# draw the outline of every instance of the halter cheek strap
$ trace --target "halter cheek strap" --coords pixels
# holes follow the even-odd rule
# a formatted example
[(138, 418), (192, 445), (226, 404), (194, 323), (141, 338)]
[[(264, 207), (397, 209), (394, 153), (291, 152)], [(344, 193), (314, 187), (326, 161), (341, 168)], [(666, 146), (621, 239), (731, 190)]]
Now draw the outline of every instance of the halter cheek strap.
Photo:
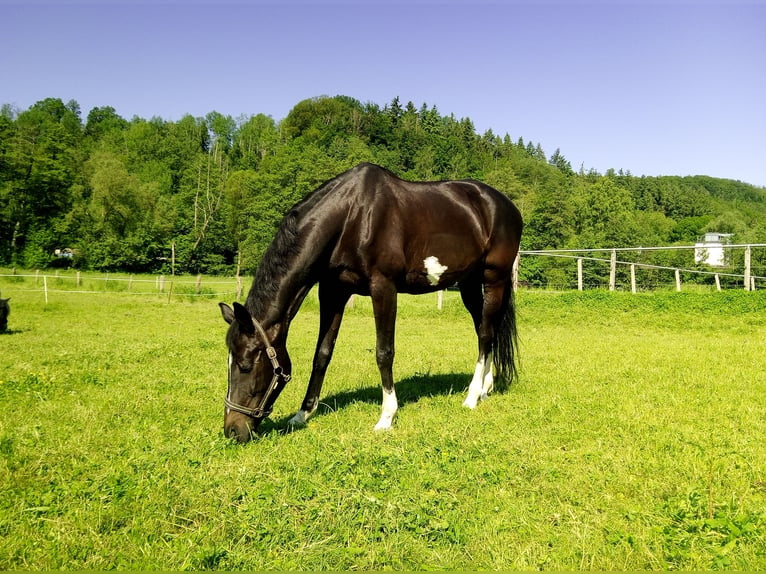
[(227, 395), (224, 400), (225, 407), (232, 411), (243, 414), (252, 418), (261, 419), (268, 417), (272, 411), (272, 405), (269, 405), (269, 400), (276, 390), (280, 389), (291, 380), (291, 375), (285, 372), (278, 362), (276, 350), (270, 344), (264, 329), (254, 318), (253, 323), (257, 329), (263, 341), (267, 344), (266, 353), (273, 367), (273, 376), (270, 383), (259, 404), (253, 409), (238, 404), (231, 401)]

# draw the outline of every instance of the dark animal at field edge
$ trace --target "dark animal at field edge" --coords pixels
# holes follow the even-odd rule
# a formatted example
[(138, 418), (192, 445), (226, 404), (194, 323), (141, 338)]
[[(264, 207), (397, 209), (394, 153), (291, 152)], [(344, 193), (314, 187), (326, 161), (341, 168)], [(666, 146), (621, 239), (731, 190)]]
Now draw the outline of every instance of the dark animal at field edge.
[(307, 391), (299, 411), (289, 420), (290, 425), (303, 425), (316, 410), (325, 374), (330, 361), (347, 302), (353, 294), (371, 296), (376, 330), (376, 357), (383, 388), (382, 412), (375, 429), (389, 429), (398, 407), (392, 373), (398, 293), (425, 294), (458, 284), (463, 303), (472, 317), (478, 339), (478, 359), (464, 404), (471, 409), (493, 389), (495, 376), (505, 385), (515, 376), (516, 323), (511, 277), (523, 227), (520, 212), (506, 196), (485, 184), (471, 180), (431, 182), (408, 182), (376, 165), (363, 163), (324, 183), (287, 213), (256, 272), (244, 305), (220, 303), (221, 312), (229, 327), (226, 339), (229, 352), (228, 390), (225, 398), (224, 435), (246, 443), (262, 421), (271, 413), (274, 402), (290, 378), (291, 362), (286, 346), (290, 324), (311, 287), (319, 283), (320, 321), (318, 338)]
[(9, 304), (10, 298), (4, 299), (0, 299), (0, 333), (6, 332), (8, 327), (8, 317), (10, 313), (10, 306)]

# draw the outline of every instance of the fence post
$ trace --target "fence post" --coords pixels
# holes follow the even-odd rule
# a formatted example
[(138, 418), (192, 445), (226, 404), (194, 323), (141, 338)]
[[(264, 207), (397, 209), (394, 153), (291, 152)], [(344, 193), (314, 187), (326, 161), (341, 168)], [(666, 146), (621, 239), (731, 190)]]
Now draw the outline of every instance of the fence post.
[(616, 287), (616, 250), (613, 249), (611, 252), (610, 273), (609, 284), (609, 290), (614, 291)]
[(635, 268), (635, 264), (631, 263), (630, 267), (631, 287), (631, 292), (634, 294), (638, 293), (637, 292), (636, 281)]
[(750, 245), (747, 245), (745, 250), (744, 259), (744, 267), (745, 265), (744, 274), (744, 288), (747, 292), (751, 290), (751, 252)]
[(439, 290), (437, 293), (437, 309), (442, 311), (443, 305), (444, 290)]
[(164, 290), (164, 287), (165, 277), (166, 276), (162, 275), (159, 277), (158, 288), (158, 289), (161, 294)]
[(48, 304), (48, 291), (47, 280), (47, 276), (43, 275), (44, 291), (44, 293), (45, 303)]
[(675, 269), (675, 271), (676, 291), (679, 292), (681, 291), (681, 284), (680, 269)]
[(515, 293), (518, 289), (518, 277), (520, 261), (520, 254), (521, 253), (517, 252), (512, 268), (512, 288)]
[(238, 274), (237, 279), (237, 293), (236, 298), (237, 300), (241, 299), (242, 293), (242, 278)]
[(720, 292), (721, 290), (721, 286), (719, 274), (716, 273), (715, 276), (715, 283), (717, 291)]
[(200, 294), (201, 290), (201, 286), (202, 276), (201, 274), (198, 274), (196, 282), (196, 293), (199, 294)]
[(76, 286), (78, 289), (81, 285), (81, 272), (78, 270), (76, 273)]
[(583, 265), (582, 258), (578, 256), (577, 261), (577, 273), (578, 291), (583, 291)]

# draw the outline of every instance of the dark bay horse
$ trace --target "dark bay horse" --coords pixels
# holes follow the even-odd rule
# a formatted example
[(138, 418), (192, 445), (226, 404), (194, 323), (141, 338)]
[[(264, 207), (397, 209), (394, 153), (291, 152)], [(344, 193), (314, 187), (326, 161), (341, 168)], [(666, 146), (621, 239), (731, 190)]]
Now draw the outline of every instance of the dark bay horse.
[(382, 414), (374, 429), (388, 429), (398, 408), (392, 371), (398, 293), (425, 294), (458, 284), (464, 305), (471, 314), (478, 338), (478, 359), (464, 404), (471, 409), (493, 389), (493, 363), (496, 377), (508, 384), (515, 374), (515, 346), (516, 330), (511, 273), (518, 250), (523, 226), (520, 212), (505, 195), (478, 181), (408, 182), (375, 165), (363, 163), (325, 183), (288, 211), (257, 270), (245, 304), (219, 305), (229, 327), (226, 340), (229, 351), (228, 391), (225, 400), (224, 434), (245, 443), (271, 410), (275, 400), (290, 378), (291, 362), (286, 347), (289, 326), (310, 288), (319, 283), (320, 317), (319, 334), (306, 394), (299, 411), (290, 420), (291, 425), (303, 425), (317, 408), (322, 384), (330, 361), (346, 304), (352, 294), (371, 296), (376, 330), (376, 358), (383, 386)]

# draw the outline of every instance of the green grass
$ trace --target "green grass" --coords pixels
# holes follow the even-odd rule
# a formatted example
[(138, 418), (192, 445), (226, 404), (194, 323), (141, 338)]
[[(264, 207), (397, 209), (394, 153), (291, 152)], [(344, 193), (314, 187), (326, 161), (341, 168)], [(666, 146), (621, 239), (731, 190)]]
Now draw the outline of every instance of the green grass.
[(10, 334), (0, 335), (0, 569), (663, 569), (765, 569), (766, 561), (766, 292), (611, 294), (603, 291), (559, 294), (520, 292), (521, 380), (472, 411), (460, 407), (476, 356), (472, 327), (456, 293), (447, 293), (444, 310), (437, 312), (435, 296), (401, 297), (395, 368), (400, 409), (393, 431), (373, 433), (381, 407), (369, 300), (358, 297), (346, 316), (317, 415), (307, 427), (288, 434), (282, 430), (304, 395), (318, 319), (316, 296), (310, 295), (289, 333), (295, 374), (258, 439), (243, 447), (225, 441), (221, 433), (226, 361), (223, 321), (213, 298), (141, 296), (106, 290), (94, 294), (50, 293), (48, 305), (29, 282), (0, 278), (0, 293), (11, 298)]

